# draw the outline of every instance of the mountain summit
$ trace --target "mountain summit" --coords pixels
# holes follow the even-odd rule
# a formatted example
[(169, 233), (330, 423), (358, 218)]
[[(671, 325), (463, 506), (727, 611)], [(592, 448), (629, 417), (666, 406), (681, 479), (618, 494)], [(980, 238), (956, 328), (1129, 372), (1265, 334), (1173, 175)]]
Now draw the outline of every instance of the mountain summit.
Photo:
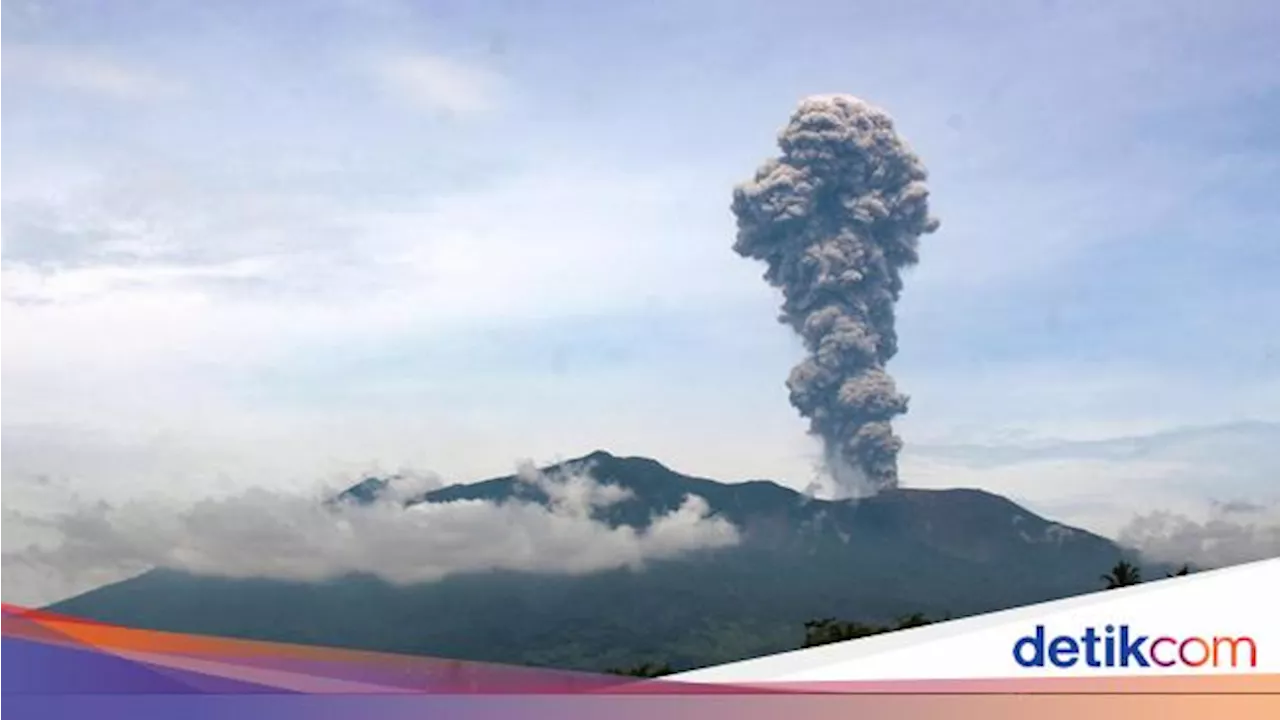
[[(314, 583), (261, 579), (239, 580), (159, 570), (58, 603), (52, 610), (140, 627), (591, 670), (649, 662), (694, 667), (791, 649), (803, 638), (805, 621), (828, 616), (876, 623), (912, 613), (960, 616), (1098, 590), (1098, 576), (1126, 554), (1110, 540), (1047, 520), (998, 495), (971, 489), (931, 490), (895, 489), (853, 502), (813, 499), (768, 480), (728, 483), (683, 475), (652, 459), (597, 452), (538, 470), (542, 477), (588, 474), (598, 484), (617, 486), (620, 499), (593, 509), (597, 521), (642, 528), (695, 495), (706, 502), (708, 514), (731, 522), (739, 529), (740, 543), (626, 569), (571, 575), (505, 571), (472, 572), (414, 585), (394, 585), (366, 575)], [(518, 475), (440, 488), (400, 501), (409, 504), (467, 501), (550, 503), (544, 488)], [(339, 494), (332, 502), (372, 503), (385, 498), (393, 480), (370, 477)]]

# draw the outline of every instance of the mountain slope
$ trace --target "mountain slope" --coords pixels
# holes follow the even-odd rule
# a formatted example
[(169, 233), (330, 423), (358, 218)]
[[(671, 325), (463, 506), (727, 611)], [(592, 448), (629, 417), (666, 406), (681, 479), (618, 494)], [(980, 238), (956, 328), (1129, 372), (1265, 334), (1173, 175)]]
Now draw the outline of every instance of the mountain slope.
[[(56, 611), (141, 627), (593, 670), (652, 661), (692, 667), (791, 649), (803, 639), (804, 621), (824, 616), (880, 622), (911, 612), (964, 615), (1096, 590), (1099, 575), (1124, 554), (1107, 539), (1050, 522), (1001, 497), (977, 490), (896, 490), (854, 503), (813, 500), (769, 481), (728, 484), (683, 475), (647, 458), (622, 458), (599, 452), (546, 470), (550, 472), (587, 466), (597, 481), (623, 486), (632, 497), (595, 512), (602, 521), (639, 526), (678, 506), (689, 493), (705, 498), (712, 512), (737, 524), (744, 538), (738, 546), (649, 564), (642, 570), (619, 570), (576, 576), (505, 572), (470, 573), (412, 586), (396, 586), (371, 577), (351, 577), (320, 583), (212, 578), (159, 570), (55, 604)], [(517, 498), (546, 502), (545, 492), (513, 476), (435, 490), (407, 502), (506, 501)], [(386, 480), (369, 479), (343, 493), (336, 502), (370, 502), (387, 489)]]

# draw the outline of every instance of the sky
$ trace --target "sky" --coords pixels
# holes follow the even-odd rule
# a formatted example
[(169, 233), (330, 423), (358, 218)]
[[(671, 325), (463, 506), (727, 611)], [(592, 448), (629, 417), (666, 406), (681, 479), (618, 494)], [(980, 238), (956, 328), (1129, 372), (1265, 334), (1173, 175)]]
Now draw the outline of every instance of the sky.
[[(904, 486), (989, 488), (1064, 522), (1158, 546), (1225, 532), (1254, 553), (1280, 526), (1280, 297), (1279, 268), (1280, 64), (1272, 35), (1280, 9), (1272, 2), (727, 2), (420, 2), (332, 0), (312, 3), (12, 2), (3, 4), (3, 329), (3, 478), (6, 515), (58, 511), (76, 503), (194, 502), (252, 492), (289, 493), (403, 468), (460, 483), (602, 449), (657, 458), (679, 471), (725, 480), (769, 478), (799, 489), (814, 481), (818, 449), (788, 401), (783, 381), (804, 350), (776, 318), (780, 298), (760, 277), (764, 268), (733, 254), (732, 188), (775, 151), (776, 135), (800, 99), (813, 93), (849, 92), (887, 110), (930, 171), (931, 205), (942, 227), (922, 240), (920, 265), (909, 272), (897, 319), (901, 351), (888, 368), (912, 403), (899, 423)], [(26, 524), (10, 521), (4, 542), (24, 548)]]

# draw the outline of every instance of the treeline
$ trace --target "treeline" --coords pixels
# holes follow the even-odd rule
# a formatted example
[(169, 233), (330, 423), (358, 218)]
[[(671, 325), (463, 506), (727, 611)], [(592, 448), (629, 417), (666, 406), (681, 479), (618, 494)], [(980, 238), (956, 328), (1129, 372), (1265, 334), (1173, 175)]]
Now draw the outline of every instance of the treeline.
[(886, 625), (874, 625), (857, 622), (840, 621), (833, 618), (828, 618), (805, 622), (805, 639), (802, 648), (806, 648), (844, 641), (931, 624), (935, 621), (920, 613), (900, 617), (897, 621)]

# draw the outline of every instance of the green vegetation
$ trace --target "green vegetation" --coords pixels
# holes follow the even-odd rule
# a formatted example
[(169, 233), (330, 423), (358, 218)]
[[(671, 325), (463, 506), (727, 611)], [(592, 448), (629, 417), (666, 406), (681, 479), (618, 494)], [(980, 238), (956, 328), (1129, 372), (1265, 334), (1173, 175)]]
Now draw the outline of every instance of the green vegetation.
[[(843, 621), (831, 617), (804, 622), (805, 633), (802, 649), (852, 640), (895, 631), (928, 625), (936, 622), (922, 613), (913, 613), (901, 617), (889, 624), (882, 625), (853, 621)], [(1109, 590), (1142, 583), (1140, 568), (1127, 561), (1121, 560), (1114, 565), (1109, 572), (1101, 576)], [(669, 664), (646, 663), (627, 669), (611, 669), (606, 672), (614, 674), (641, 677), (659, 677), (674, 672)], [(1190, 575), (1193, 571), (1187, 563), (1175, 571), (1166, 573), (1167, 578)]]
[(1099, 577), (1106, 583), (1106, 589), (1113, 589), (1140, 584), (1142, 582), (1139, 568), (1125, 560), (1121, 560), (1107, 573)]
[(933, 622), (920, 612), (900, 618), (892, 624), (882, 626), (855, 622), (839, 621), (833, 618), (809, 621), (805, 623), (805, 639), (802, 647), (811, 647), (916, 627), (927, 625)]
[(610, 674), (647, 678), (654, 678), (671, 674), (674, 672), (669, 664), (644, 663), (627, 669), (610, 669), (605, 671)]
[[(1127, 561), (1121, 560), (1115, 564), (1109, 572), (1100, 576), (1106, 585), (1106, 589), (1113, 589), (1141, 584), (1143, 582), (1139, 568)], [(1165, 574), (1165, 578), (1170, 578), (1189, 575), (1194, 572), (1189, 564), (1183, 564), (1178, 570)]]
[[(914, 613), (902, 617), (887, 625), (878, 625), (859, 622), (841, 621), (834, 618), (827, 618), (809, 621), (804, 624), (805, 636), (801, 648), (805, 648), (860, 638), (873, 635), (927, 625), (936, 622), (921, 613)], [(676, 672), (670, 663), (647, 662), (627, 668), (608, 668), (605, 673), (634, 677), (655, 678)]]

